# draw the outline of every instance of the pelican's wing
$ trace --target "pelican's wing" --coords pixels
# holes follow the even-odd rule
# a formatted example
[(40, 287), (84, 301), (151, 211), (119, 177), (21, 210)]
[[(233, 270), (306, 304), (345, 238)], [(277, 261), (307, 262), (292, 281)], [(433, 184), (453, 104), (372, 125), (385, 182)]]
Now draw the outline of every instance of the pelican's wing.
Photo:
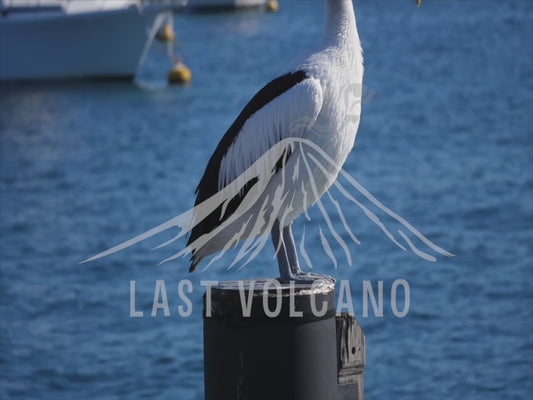
[[(246, 106), (225, 134), (211, 158), (197, 189), (196, 206), (212, 196), (244, 172), (273, 146), (281, 140), (292, 137), (302, 137), (314, 123), (322, 107), (323, 97), (320, 81), (307, 75), (305, 71), (300, 70), (282, 76), (270, 82), (258, 92)], [(232, 214), (243, 197), (255, 182), (251, 176), (250, 181), (223, 211), (221, 206), (192, 229), (188, 245), (203, 234), (210, 232)]]
[[(269, 150), (275, 144), (283, 139), (293, 137), (302, 137), (316, 120), (322, 106), (322, 91), (320, 83), (317, 79), (306, 77), (295, 85), (280, 93), (274, 98), (248, 117), (235, 137), (222, 158), (218, 174), (218, 189), (222, 188), (248, 169), (255, 161)], [(272, 83), (259, 92), (257, 96), (261, 95)]]

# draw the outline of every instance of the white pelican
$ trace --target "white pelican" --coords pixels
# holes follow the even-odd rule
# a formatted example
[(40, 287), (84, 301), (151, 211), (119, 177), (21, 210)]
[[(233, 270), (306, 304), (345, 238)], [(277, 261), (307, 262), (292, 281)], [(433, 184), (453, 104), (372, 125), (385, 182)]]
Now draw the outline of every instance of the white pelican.
[[(321, 173), (313, 166), (313, 174), (301, 176), (286, 184), (281, 181), (295, 175), (303, 165), (302, 154), (298, 146), (286, 151), (276, 164), (276, 172), (254, 205), (246, 212), (201, 246), (193, 246), (190, 271), (194, 270), (203, 258), (223, 249), (241, 229), (250, 217), (255, 221), (265, 199), (273, 200), (277, 188), (284, 187), (280, 198), (288, 199), (274, 217), (271, 226), (273, 243), (276, 247), (281, 281), (310, 281), (319, 276), (301, 272), (291, 228), (292, 222), (330, 188), (353, 146), (359, 123), (363, 74), (363, 56), (351, 0), (327, 0), (327, 17), (324, 40), (319, 49), (309, 55), (285, 74), (271, 81), (252, 98), (225, 134), (208, 163), (197, 189), (196, 205), (201, 204), (245, 171), (262, 155), (283, 139), (293, 138), (305, 138), (317, 145), (334, 161), (336, 165), (327, 164), (328, 174)], [(211, 232), (233, 214), (248, 191), (256, 182), (253, 176), (225, 208), (221, 206), (202, 220), (192, 229), (188, 243), (189, 247), (203, 235)], [(264, 229), (253, 232), (250, 223), (248, 231), (240, 239), (246, 239), (247, 234), (261, 234)], [(271, 220), (274, 206), (266, 210), (265, 220)], [(306, 201), (304, 197), (305, 193), (316, 193)]]

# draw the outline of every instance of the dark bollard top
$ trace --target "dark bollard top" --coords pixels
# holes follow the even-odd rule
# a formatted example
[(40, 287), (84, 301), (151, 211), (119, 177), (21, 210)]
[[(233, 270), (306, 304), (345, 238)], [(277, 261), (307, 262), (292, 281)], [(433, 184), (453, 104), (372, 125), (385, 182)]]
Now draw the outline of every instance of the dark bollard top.
[[(274, 279), (259, 278), (261, 279), (222, 282), (210, 288), (210, 293), (204, 294), (204, 317), (221, 319), (230, 321), (273, 320), (293, 320), (298, 323), (335, 317), (335, 285), (333, 281), (327, 280), (318, 280), (312, 285), (308, 283), (281, 283)], [(208, 315), (206, 307), (206, 300), (210, 296), (210, 315)]]

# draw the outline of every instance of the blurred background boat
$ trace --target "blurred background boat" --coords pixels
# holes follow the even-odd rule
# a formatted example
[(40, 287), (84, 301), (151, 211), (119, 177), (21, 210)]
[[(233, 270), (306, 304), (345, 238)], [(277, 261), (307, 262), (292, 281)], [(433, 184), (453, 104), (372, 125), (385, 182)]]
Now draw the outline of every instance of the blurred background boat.
[(176, 12), (184, 10), (187, 5), (188, 1), (186, 0), (142, 0), (142, 5), (155, 4), (164, 5), (171, 8), (174, 12)]
[(268, 0), (189, 0), (187, 4), (187, 10), (194, 12), (210, 12), (234, 10), (255, 9), (265, 8), (268, 3)]
[(171, 11), (177, 2), (155, 2), (145, 3), (138, 0), (0, 0), (0, 81), (78, 78), (133, 78), (140, 66), (154, 36), (163, 24), (172, 18)]

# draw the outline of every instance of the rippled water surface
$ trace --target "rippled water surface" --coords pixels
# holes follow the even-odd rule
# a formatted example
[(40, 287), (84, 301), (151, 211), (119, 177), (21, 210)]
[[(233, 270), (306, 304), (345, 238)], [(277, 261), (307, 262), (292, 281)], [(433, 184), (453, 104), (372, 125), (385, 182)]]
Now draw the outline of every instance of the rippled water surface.
[[(285, 0), (278, 14), (248, 13), (177, 16), (178, 49), (195, 76), (189, 87), (166, 87), (165, 78), (169, 65), (162, 48), (154, 45), (136, 84), (107, 82), (0, 85), (0, 399), (203, 399), (203, 364), (200, 280), (275, 276), (277, 271), (271, 247), (242, 271), (226, 272), (227, 258), (207, 270), (188, 275), (186, 259), (158, 266), (158, 262), (182, 248), (184, 241), (162, 250), (148, 251), (161, 241), (150, 241), (96, 262), (81, 265), (77, 262), (183, 212), (193, 204), (193, 191), (218, 140), (253, 93), (283, 70), (292, 59), (321, 40), (323, 21), (323, 2)], [(356, 1), (359, 29), (365, 51), (367, 97), (357, 143), (344, 168), (379, 199), (457, 257), (430, 263), (397, 248), (357, 207), (338, 196), (347, 219), (362, 245), (350, 245), (354, 263), (349, 267), (339, 246), (332, 246), (340, 265), (336, 271), (321, 247), (317, 225), (326, 226), (319, 216), (306, 226), (307, 249), (319, 270), (350, 281), (355, 310), (367, 338), (366, 396), (370, 399), (527, 399), (533, 391), (533, 169), (533, 6), (525, 1), (426, 1), (419, 9), (409, 1)], [(384, 281), (384, 317), (362, 317), (362, 280)], [(410, 282), (411, 308), (405, 318), (394, 317), (390, 305), (390, 289), (395, 278)], [(171, 317), (150, 317), (156, 279), (166, 281)], [(192, 317), (180, 318), (177, 284), (186, 278), (194, 284)], [(136, 280), (137, 306), (145, 318), (129, 318), (130, 280)], [(300, 220), (295, 229), (299, 241), (303, 225)]]

